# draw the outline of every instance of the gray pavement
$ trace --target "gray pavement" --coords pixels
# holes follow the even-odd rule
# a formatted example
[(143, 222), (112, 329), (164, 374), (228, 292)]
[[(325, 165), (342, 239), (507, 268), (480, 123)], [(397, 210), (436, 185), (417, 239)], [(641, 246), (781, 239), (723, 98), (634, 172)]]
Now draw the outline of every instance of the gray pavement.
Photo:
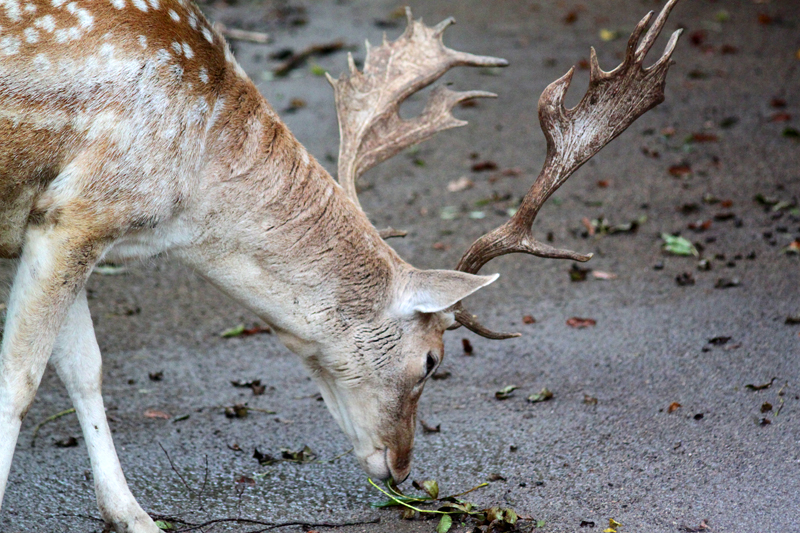
[[(686, 27), (668, 80), (665, 103), (639, 120), (569, 181), (543, 209), (533, 230), (542, 237), (551, 232), (555, 245), (597, 254), (587, 267), (617, 275), (615, 280), (570, 282), (569, 263), (526, 257), (503, 257), (486, 268), (503, 276), (469, 303), (492, 327), (524, 331), (520, 339), (491, 342), (460, 330), (447, 333), (446, 379), (428, 383), (419, 416), (442, 432), (418, 435), (412, 479), (436, 478), (446, 493), (460, 492), (498, 473), (504, 478), (468, 496), (477, 504), (510, 506), (543, 522), (542, 532), (603, 531), (611, 517), (621, 523), (620, 533), (699, 531), (749, 533), (800, 532), (800, 326), (783, 323), (800, 312), (800, 257), (780, 252), (800, 235), (800, 216), (790, 208), (775, 210), (753, 201), (757, 194), (795, 204), (800, 196), (800, 140), (782, 134), (786, 128), (800, 129), (800, 2), (697, 1), (679, 4), (666, 28)], [(340, 523), (380, 519), (380, 523), (339, 529), (346, 532), (432, 532), (433, 520), (400, 521), (397, 511), (373, 511), (368, 503), (380, 499), (349, 454), (331, 463), (258, 465), (252, 450), (273, 454), (307, 444), (323, 459), (333, 458), (350, 448), (295, 358), (269, 334), (223, 340), (218, 333), (230, 327), (259, 321), (185, 268), (161, 259), (131, 267), (126, 275), (91, 278), (92, 311), (105, 364), (104, 391), (117, 448), (132, 490), (147, 511), (196, 523), (219, 518)], [(507, 58), (512, 65), (498, 73), (461, 69), (446, 76), (456, 89), (494, 90), (501, 98), (455, 112), (471, 125), (446, 133), (366, 174), (360, 199), (376, 225), (408, 229), (409, 237), (391, 242), (416, 267), (451, 268), (472, 239), (502, 222), (508, 202), (482, 205), (485, 198), (522, 195), (535, 176), (545, 153), (535, 107), (540, 91), (596, 46), (602, 67), (616, 66), (626, 40), (601, 41), (600, 29), (627, 33), (645, 12), (662, 4), (651, 1), (540, 2), (463, 0), (409, 3), (430, 24), (452, 14), (458, 21), (445, 38), (452, 48)], [(305, 26), (273, 22), (276, 4), (209, 5), (206, 12), (229, 25), (270, 32), (276, 40), (272, 45), (237, 43), (234, 50), (245, 69), (309, 150), (332, 170), (338, 135), (330, 87), (306, 66), (287, 79), (269, 80), (269, 52), (339, 39), (357, 46), (355, 58), (363, 58), (363, 38), (376, 42), (398, 5), (387, 0), (306, 2)], [(67, 415), (42, 427), (35, 448), (30, 445), (35, 424), (71, 405), (54, 372), (48, 371), (23, 427), (0, 520), (2, 532), (100, 532), (87, 457), (76, 418)], [(658, 234), (675, 231), (702, 245), (713, 269), (700, 272), (695, 258), (664, 255)], [(636, 233), (583, 237), (583, 217), (619, 224), (647, 216)], [(498, 172), (471, 172), (473, 162), (493, 160), (500, 170), (519, 167), (522, 175), (491, 180)], [(244, 419), (227, 419), (222, 407), (240, 401), (260, 409)], [(262, 396), (231, 386), (230, 381), (260, 379), (268, 387)], [(336, 75), (345, 65), (344, 53), (313, 60)], [(578, 70), (568, 101), (577, 102), (588, 81), (587, 70)], [(475, 188), (453, 194), (445, 186), (463, 175), (475, 181)], [(572, 316), (595, 318), (596, 326), (578, 330), (565, 325)], [(531, 404), (524, 399), (546, 387), (555, 393), (550, 402)], [(227, 522), (204, 531), (254, 531), (258, 527)], [(496, 401), (494, 392), (511, 383), (520, 387), (509, 400)], [(79, 447), (58, 448), (54, 441), (77, 436)], [(0, 261), (0, 280), (10, 280), (13, 264)], [(457, 220), (440, 219), (444, 206), (456, 206)], [(720, 278), (738, 279), (738, 287), (714, 288)], [(293, 113), (283, 113), (295, 97), (307, 104)], [(691, 272), (695, 285), (679, 286), (674, 279)], [(709, 220), (710, 228), (695, 234), (687, 225)], [(174, 420), (145, 417), (147, 409), (168, 413)], [(469, 338), (475, 352), (464, 356), (460, 339)], [(771, 382), (772, 387), (754, 392), (745, 385)], [(480, 209), (486, 218), (473, 220), (466, 214)], [(731, 337), (724, 345), (708, 343), (714, 337)], [(162, 371), (162, 381), (152, 381), (147, 374)], [(703, 203), (712, 196), (727, 203)], [(401, 26), (385, 30), (394, 38)]]

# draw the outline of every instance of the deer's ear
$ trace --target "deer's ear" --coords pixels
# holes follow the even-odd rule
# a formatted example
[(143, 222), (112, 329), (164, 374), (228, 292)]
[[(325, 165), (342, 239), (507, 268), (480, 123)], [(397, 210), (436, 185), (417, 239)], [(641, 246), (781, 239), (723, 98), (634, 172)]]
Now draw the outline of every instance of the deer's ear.
[(498, 278), (499, 274), (484, 276), (449, 270), (414, 270), (404, 275), (394, 299), (392, 310), (400, 316), (410, 316), (416, 313), (435, 313), (446, 309), (481, 288), (493, 282)]

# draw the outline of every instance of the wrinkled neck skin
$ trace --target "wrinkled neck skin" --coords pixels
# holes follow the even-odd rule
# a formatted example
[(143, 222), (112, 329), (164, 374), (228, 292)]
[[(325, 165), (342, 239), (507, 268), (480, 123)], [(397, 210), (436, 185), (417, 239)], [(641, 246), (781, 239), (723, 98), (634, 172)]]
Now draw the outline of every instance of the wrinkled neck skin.
[[(273, 327), (287, 347), (304, 358), (315, 354), (320, 344), (330, 344), (332, 336), (385, 308), (393, 271), (408, 267), (381, 238), (363, 214), (343, 193), (340, 187), (273, 114), (258, 112), (245, 140), (237, 139), (237, 148), (247, 157), (229, 158), (236, 163), (228, 167), (208, 169), (210, 175), (201, 184), (196, 198), (187, 210), (189, 225), (197, 229), (192, 243), (179, 251), (179, 256), (222, 290), (252, 310)], [(229, 143), (228, 138), (220, 137), (216, 143)], [(228, 146), (217, 151), (236, 152)]]

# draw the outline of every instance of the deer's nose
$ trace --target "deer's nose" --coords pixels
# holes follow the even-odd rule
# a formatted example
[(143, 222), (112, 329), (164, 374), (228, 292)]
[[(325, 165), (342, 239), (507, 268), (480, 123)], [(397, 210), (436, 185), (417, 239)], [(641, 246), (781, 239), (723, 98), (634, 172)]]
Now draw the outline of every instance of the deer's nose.
[(396, 454), (392, 449), (387, 449), (386, 454), (386, 462), (391, 475), (396, 484), (400, 484), (408, 478), (411, 468), (411, 456), (410, 452), (406, 454)]

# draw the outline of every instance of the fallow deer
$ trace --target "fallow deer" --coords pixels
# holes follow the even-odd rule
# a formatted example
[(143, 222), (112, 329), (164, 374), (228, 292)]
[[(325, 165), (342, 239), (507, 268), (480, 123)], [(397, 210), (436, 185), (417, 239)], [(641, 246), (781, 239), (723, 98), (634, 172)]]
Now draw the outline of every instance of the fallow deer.
[(154, 533), (159, 529), (129, 491), (114, 448), (101, 397), (101, 361), (83, 285), (100, 260), (125, 261), (169, 252), (264, 319), (309, 370), (334, 418), (352, 442), (359, 462), (372, 477), (402, 481), (409, 475), (417, 403), (426, 380), (443, 360), (443, 331), (460, 324), (488, 338), (510, 337), (486, 329), (460, 305), (462, 299), (497, 279), (476, 274), (493, 257), (514, 252), (584, 261), (591, 256), (550, 247), (533, 239), (530, 227), (541, 205), (574, 171), (645, 112), (662, 101), (666, 75), (680, 31), (673, 33), (661, 58), (647, 69), (642, 64), (677, 0), (670, 0), (650, 27), (652, 12), (642, 19), (631, 36), (623, 63), (610, 73), (600, 69), (592, 49), (589, 91), (575, 108), (565, 109), (562, 103), (574, 70), (548, 86), (539, 100), (539, 117), (548, 145), (545, 167), (510, 221), (475, 242), (454, 270), (419, 270), (404, 262), (387, 244), (362, 211), (356, 196), (356, 179), (369, 168), (438, 131), (465, 124), (450, 114), (457, 102), (494, 94), (435, 89), (420, 117), (401, 120), (398, 105), (455, 66), (506, 66), (505, 60), (455, 51), (442, 45), (442, 34), (452, 19), (430, 28), (408, 14), (408, 27), (398, 39), (369, 50), (361, 73), (349, 57), (349, 71), (333, 81), (341, 135), (337, 183), (291, 134), (234, 59), (224, 40), (188, 0), (1, 0), (0, 17), (0, 257), (19, 259), (8, 305), (0, 359), (0, 502), (21, 424), (49, 360), (70, 392), (88, 448), (99, 509), (108, 526), (119, 532)]

